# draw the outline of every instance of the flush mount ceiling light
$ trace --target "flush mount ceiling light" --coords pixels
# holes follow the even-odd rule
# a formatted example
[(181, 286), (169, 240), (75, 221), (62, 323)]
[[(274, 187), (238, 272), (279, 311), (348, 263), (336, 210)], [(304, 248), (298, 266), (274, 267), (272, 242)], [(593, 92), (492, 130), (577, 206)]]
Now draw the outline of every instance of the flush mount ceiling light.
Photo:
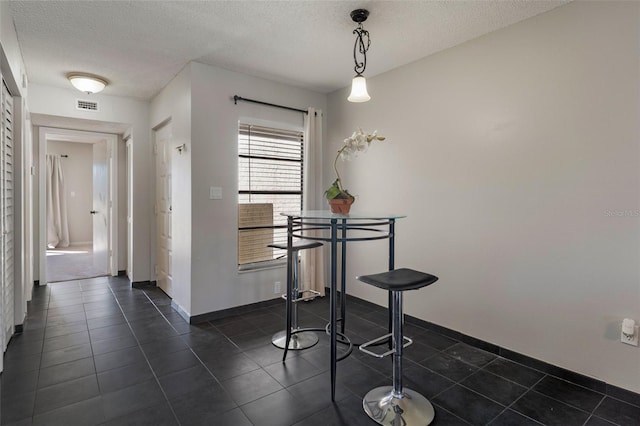
[[(366, 54), (369, 48), (370, 44), (369, 32), (364, 29), (362, 24), (367, 18), (369, 14), (368, 10), (364, 9), (353, 10), (350, 15), (353, 21), (359, 24), (353, 32), (356, 36), (353, 53), (355, 65), (354, 69), (356, 74), (352, 81), (352, 87), (351, 92), (347, 100), (351, 102), (365, 102), (371, 99), (367, 91), (365, 76), (362, 75), (366, 67)], [(358, 59), (361, 55), (361, 60)]]
[(83, 73), (69, 73), (67, 77), (71, 84), (77, 89), (85, 93), (90, 94), (97, 93), (101, 91), (105, 88), (109, 81), (101, 77), (89, 74)]

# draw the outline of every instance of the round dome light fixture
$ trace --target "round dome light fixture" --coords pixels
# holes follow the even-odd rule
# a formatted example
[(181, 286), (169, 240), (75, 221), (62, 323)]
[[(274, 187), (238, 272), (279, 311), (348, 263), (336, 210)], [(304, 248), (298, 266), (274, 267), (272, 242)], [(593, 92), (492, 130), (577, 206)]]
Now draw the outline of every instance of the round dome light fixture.
[(95, 75), (84, 73), (79, 73), (75, 72), (67, 74), (67, 78), (74, 87), (80, 91), (89, 94), (97, 93), (101, 91), (108, 85), (108, 81), (101, 77)]

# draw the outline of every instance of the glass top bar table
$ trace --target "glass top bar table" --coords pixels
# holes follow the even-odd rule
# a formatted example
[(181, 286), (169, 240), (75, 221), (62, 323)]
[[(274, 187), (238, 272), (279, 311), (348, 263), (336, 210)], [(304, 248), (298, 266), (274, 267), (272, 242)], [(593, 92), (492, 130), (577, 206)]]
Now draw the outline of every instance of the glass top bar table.
[[(330, 336), (331, 374), (331, 399), (335, 402), (335, 387), (337, 362), (350, 355), (352, 346), (345, 334), (346, 312), (346, 247), (348, 242), (368, 241), (388, 239), (388, 270), (394, 270), (395, 221), (406, 216), (396, 214), (362, 213), (338, 214), (322, 210), (305, 210), (301, 211), (280, 213), (287, 218), (287, 290), (291, 292), (292, 278), (292, 247), (294, 238), (330, 242), (330, 321), (327, 327), (327, 332)], [(340, 319), (337, 314), (337, 288), (338, 244), (341, 245), (341, 264), (340, 290), (341, 295), (340, 306)], [(286, 339), (283, 358), (283, 363), (287, 357), (288, 346), (291, 335), (290, 312), (287, 313)], [(341, 343), (348, 344), (349, 348), (341, 357), (337, 356), (338, 335)], [(389, 317), (389, 329), (391, 329), (392, 316), (390, 312)], [(336, 328), (340, 321), (340, 333)]]

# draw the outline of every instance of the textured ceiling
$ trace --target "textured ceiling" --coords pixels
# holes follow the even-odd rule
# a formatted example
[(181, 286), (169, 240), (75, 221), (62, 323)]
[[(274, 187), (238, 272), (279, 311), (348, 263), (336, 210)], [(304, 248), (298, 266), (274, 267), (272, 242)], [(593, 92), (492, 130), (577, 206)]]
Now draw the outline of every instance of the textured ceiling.
[(365, 76), (373, 76), (552, 9), (567, 2), (563, 0), (545, 1), (519, 0), (429, 1), (156, 1), (20, 1), (10, 3), (20, 45), (30, 82), (69, 88), (65, 75), (72, 70), (102, 75), (111, 82), (104, 94), (151, 99), (191, 60), (326, 93), (347, 86), (353, 76), (354, 25), (349, 16), (350, 10), (367, 7), (371, 14), (363, 26), (370, 32), (371, 42)]

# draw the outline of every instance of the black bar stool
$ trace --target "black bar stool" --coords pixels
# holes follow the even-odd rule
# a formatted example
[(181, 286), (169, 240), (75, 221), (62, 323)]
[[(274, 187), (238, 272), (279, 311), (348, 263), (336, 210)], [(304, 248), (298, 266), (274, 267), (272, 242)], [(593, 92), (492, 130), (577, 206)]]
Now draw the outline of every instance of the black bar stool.
[[(399, 425), (429, 425), (436, 415), (432, 404), (422, 395), (417, 392), (407, 388), (403, 388), (402, 381), (402, 359), (403, 349), (411, 344), (412, 340), (407, 337), (403, 336), (403, 319), (402, 296), (403, 292), (409, 290), (415, 290), (432, 284), (439, 279), (435, 276), (410, 269), (403, 268), (382, 273), (357, 277), (358, 280), (391, 292), (392, 304), (390, 308), (393, 317), (392, 326), (392, 332), (381, 337), (360, 345), (360, 350), (370, 355), (380, 358), (393, 354), (393, 386), (378, 387), (368, 392), (363, 399), (363, 407), (368, 416), (379, 424), (392, 426)], [(392, 340), (392, 347), (389, 351), (379, 354), (365, 349), (369, 346), (378, 344), (389, 339), (390, 336)]]
[[(299, 269), (298, 252), (301, 250), (314, 248), (322, 246), (322, 242), (300, 240), (293, 243), (291, 250), (293, 265), (293, 276), (291, 288), (289, 288), (289, 283), (287, 283), (287, 292), (280, 297), (286, 300), (287, 308), (287, 324), (291, 323), (291, 335), (288, 347), (289, 350), (299, 350), (308, 348), (314, 346), (319, 340), (317, 336), (314, 332), (300, 329), (298, 323), (297, 302), (313, 299), (321, 294), (314, 290), (309, 290), (299, 291)], [(287, 329), (275, 333), (272, 337), (272, 343), (277, 347), (284, 349), (286, 345), (287, 333)], [(288, 248), (286, 244), (270, 244), (269, 247), (286, 250)]]

